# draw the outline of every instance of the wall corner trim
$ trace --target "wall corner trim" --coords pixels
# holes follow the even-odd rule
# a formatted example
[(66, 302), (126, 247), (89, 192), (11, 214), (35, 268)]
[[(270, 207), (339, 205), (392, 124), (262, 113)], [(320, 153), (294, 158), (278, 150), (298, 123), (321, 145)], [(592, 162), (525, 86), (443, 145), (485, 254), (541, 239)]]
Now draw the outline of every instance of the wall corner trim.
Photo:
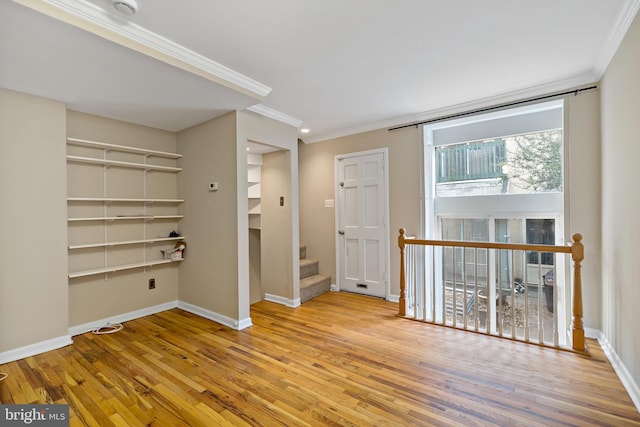
[(64, 347), (73, 343), (70, 334), (43, 341), (7, 351), (0, 353), (0, 364), (2, 364), (14, 361)]
[(607, 358), (611, 364), (637, 409), (640, 411), (640, 385), (636, 383), (633, 377), (626, 367), (609, 342), (604, 334), (602, 334), (598, 340)]
[(177, 307), (188, 312), (213, 321), (233, 329), (240, 330), (248, 327), (252, 325), (251, 319), (247, 318), (239, 320), (233, 319), (229, 317), (192, 304), (181, 301), (178, 301)]
[(279, 304), (284, 305), (291, 308), (295, 308), (300, 307), (301, 303), (299, 298), (294, 299), (290, 299), (276, 295), (266, 293), (264, 297), (265, 301), (273, 302)]
[(234, 329), (241, 330), (242, 330), (252, 326), (252, 321), (250, 317), (244, 319), (242, 319), (237, 322), (237, 327)]

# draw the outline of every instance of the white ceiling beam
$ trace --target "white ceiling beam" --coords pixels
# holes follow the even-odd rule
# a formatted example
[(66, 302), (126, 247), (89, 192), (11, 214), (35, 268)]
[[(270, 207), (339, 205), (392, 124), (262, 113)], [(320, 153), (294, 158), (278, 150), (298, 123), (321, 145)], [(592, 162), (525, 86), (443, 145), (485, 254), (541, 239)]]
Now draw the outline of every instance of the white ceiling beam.
[(58, 20), (82, 29), (105, 39), (183, 70), (262, 101), (271, 92), (271, 88), (189, 49), (125, 19), (84, 0), (12, 0), (16, 2)]

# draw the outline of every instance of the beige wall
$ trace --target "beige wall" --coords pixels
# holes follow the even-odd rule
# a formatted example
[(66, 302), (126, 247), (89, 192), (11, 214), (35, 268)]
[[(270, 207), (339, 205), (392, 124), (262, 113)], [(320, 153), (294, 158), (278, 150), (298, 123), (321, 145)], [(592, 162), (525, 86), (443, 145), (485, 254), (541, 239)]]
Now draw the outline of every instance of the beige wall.
[(567, 144), (566, 179), (569, 188), (565, 193), (565, 241), (570, 243), (572, 234), (582, 233), (585, 246), (585, 258), (582, 271), (583, 285), (583, 306), (585, 327), (601, 330), (602, 288), (602, 249), (601, 216), (602, 197), (601, 182), (600, 91), (594, 90), (565, 98), (565, 132)]
[[(178, 133), (178, 151), (184, 155), (181, 164), (185, 170), (179, 175), (179, 193), (184, 197), (182, 228), (188, 243), (188, 255), (182, 263), (180, 270), (179, 300), (186, 302), (239, 322), (237, 326), (241, 328), (250, 325), (249, 308), (252, 300), (250, 284), (250, 239), (248, 226), (247, 193), (247, 164), (246, 153), (247, 141), (259, 142), (296, 151), (296, 129), (292, 127), (250, 112), (240, 111), (223, 116)], [(290, 235), (289, 246), (293, 245), (294, 234), (297, 241), (297, 201), (288, 207), (292, 213), (289, 219)], [(206, 184), (211, 181), (219, 182), (220, 189), (215, 192), (209, 192)], [(292, 173), (297, 173), (297, 168), (290, 166)], [(291, 269), (290, 264), (278, 268)], [(250, 237), (255, 245), (257, 236)], [(262, 252), (262, 267), (266, 263)], [(293, 212), (295, 206), (295, 225)]]
[[(332, 275), (332, 281), (336, 284), (335, 249), (335, 209), (324, 207), (324, 199), (334, 199), (334, 157), (339, 154), (362, 151), (384, 147), (389, 147), (390, 238), (391, 246), (391, 295), (399, 295), (399, 272), (397, 243), (397, 232), (400, 227), (406, 228), (409, 235), (420, 233), (420, 180), (422, 129), (413, 127), (391, 132), (385, 129), (312, 144), (299, 144), (301, 242), (307, 245), (307, 257), (319, 259), (321, 273)], [(585, 236), (587, 260), (584, 265), (585, 286), (584, 295), (585, 326), (600, 329), (600, 258), (600, 183), (599, 91), (587, 93), (569, 97), (566, 104), (567, 166), (569, 190), (566, 197), (572, 208), (567, 214), (566, 235), (567, 242), (573, 233), (580, 232)]]
[(391, 295), (399, 295), (399, 254), (397, 246), (398, 229), (402, 227), (406, 228), (409, 234), (418, 234), (420, 224), (420, 146), (422, 139), (421, 129), (409, 128), (391, 132), (384, 129), (311, 144), (299, 144), (300, 242), (307, 247), (307, 258), (319, 259), (320, 273), (332, 276), (332, 283), (336, 284), (335, 225), (335, 208), (324, 208), (324, 200), (335, 199), (334, 172), (334, 163), (336, 155), (370, 150), (387, 147), (389, 154), (390, 248), (391, 270), (390, 279)]
[[(185, 200), (182, 206), (183, 219), (181, 226), (188, 245), (186, 256), (180, 267), (179, 278), (180, 283), (179, 294), (180, 300), (233, 319), (238, 320), (238, 229), (237, 192), (236, 113), (230, 113), (178, 133), (178, 152), (184, 155), (180, 163), (184, 169), (179, 175), (179, 192)], [(208, 192), (208, 184), (211, 180), (219, 183), (219, 191)]]
[[(284, 150), (263, 155), (261, 203), (261, 243), (262, 253), (261, 276), (262, 290), (267, 294), (275, 295), (294, 300), (292, 269), (292, 248), (290, 243), (292, 238), (291, 219), (291, 179), (290, 166), (291, 152)], [(284, 197), (284, 206), (279, 206), (280, 197)]]
[(262, 288), (261, 279), (261, 232), (257, 229), (249, 229), (249, 267), (250, 289), (250, 304), (256, 303), (264, 299), (264, 292)]
[(640, 299), (640, 287), (638, 283), (638, 243), (640, 239), (640, 229), (637, 222), (640, 217), (640, 198), (637, 193), (640, 182), (638, 167), (640, 156), (640, 73), (640, 14), (635, 19), (602, 79), (602, 186), (603, 294), (602, 330), (606, 339), (620, 358), (634, 381), (636, 393), (640, 393), (640, 310), (638, 306)]
[(65, 104), (11, 91), (0, 89), (0, 145), (2, 149), (0, 157), (0, 234), (3, 244), (0, 260), (0, 353), (46, 340), (62, 337), (68, 334), (68, 308), (66, 215)]
[[(94, 275), (69, 280), (69, 327), (77, 326), (114, 316), (177, 300), (178, 292), (178, 264), (126, 270), (106, 275)], [(118, 145), (123, 145), (168, 152), (176, 152), (176, 139), (174, 133), (73, 111), (67, 111), (67, 136)], [(91, 167), (99, 173), (94, 177), (88, 170), (86, 165), (68, 164), (68, 197), (103, 197), (103, 175), (101, 166)], [(107, 171), (107, 192), (109, 197), (129, 197), (140, 198), (144, 196), (143, 170), (114, 169)], [(148, 197), (163, 198), (178, 198), (176, 174), (147, 172), (147, 185)], [(132, 240), (132, 235), (141, 238), (143, 223), (120, 223), (108, 225), (110, 238), (114, 240)], [(97, 235), (86, 238), (81, 234), (89, 234), (92, 224), (74, 223), (70, 228), (70, 238), (77, 239), (69, 244), (102, 242), (103, 224), (97, 224)], [(142, 261), (142, 246), (110, 249), (110, 260), (123, 264)], [(176, 224), (147, 222), (148, 238), (167, 235), (172, 230), (180, 227)], [(70, 270), (80, 270), (90, 268), (82, 264), (82, 260), (74, 261), (82, 256), (73, 252), (70, 256)], [(161, 255), (148, 253), (153, 250), (159, 250), (160, 246), (154, 245), (147, 249), (149, 259), (157, 259)], [(155, 279), (156, 289), (148, 290), (148, 281), (151, 277)], [(103, 248), (96, 250), (98, 257), (103, 257)], [(132, 210), (142, 207), (132, 206)], [(151, 161), (163, 161), (155, 158)]]
[[(246, 150), (248, 141), (257, 142), (290, 151), (289, 162), (289, 170), (292, 177), (298, 176), (298, 159), (297, 128), (248, 111), (237, 111), (237, 137), (236, 141), (237, 159), (237, 176), (239, 181), (246, 182), (247, 174)], [(238, 294), (240, 319), (249, 318), (250, 297), (248, 216), (247, 211), (247, 186), (238, 188), (237, 208), (239, 213), (238, 220)], [(286, 252), (290, 254), (291, 259), (282, 265), (271, 265), (267, 268), (291, 269), (291, 285), (293, 289), (286, 295), (293, 295), (292, 300), (299, 298), (299, 270), (298, 249), (299, 245), (298, 180), (292, 178), (289, 182), (290, 202), (284, 205), (289, 219), (290, 238), (287, 243), (291, 249)], [(263, 257), (261, 267), (264, 270), (266, 262)], [(263, 193), (265, 187), (261, 185)], [(265, 237), (261, 233), (261, 240)], [(266, 253), (262, 252), (262, 258)]]

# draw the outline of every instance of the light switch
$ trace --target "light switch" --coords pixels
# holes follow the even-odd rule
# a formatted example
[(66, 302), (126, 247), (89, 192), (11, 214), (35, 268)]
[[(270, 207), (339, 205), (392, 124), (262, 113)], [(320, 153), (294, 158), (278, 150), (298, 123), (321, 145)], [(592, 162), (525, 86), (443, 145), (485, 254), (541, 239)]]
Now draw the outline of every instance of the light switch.
[(219, 187), (219, 183), (217, 182), (210, 182), (208, 186), (209, 191), (213, 192), (214, 191), (218, 191)]
[(324, 201), (324, 204), (325, 208), (333, 208), (334, 206), (334, 200), (332, 199), (328, 199)]

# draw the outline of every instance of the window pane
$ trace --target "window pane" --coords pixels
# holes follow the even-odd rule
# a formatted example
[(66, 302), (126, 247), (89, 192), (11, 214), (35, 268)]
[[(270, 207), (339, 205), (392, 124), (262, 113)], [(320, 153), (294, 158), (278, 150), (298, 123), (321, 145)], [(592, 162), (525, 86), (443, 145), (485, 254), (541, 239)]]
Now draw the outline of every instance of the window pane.
[[(552, 219), (526, 219), (527, 241), (526, 243), (533, 244), (555, 245), (555, 221)], [(528, 264), (538, 264), (539, 258), (542, 265), (553, 265), (553, 253), (541, 253), (539, 257), (537, 252), (528, 253)]]
[(562, 192), (562, 158), (561, 154), (562, 140), (562, 132), (558, 130), (534, 133), (505, 138), (507, 149), (507, 160), (503, 169), (508, 181), (508, 193)]
[(467, 142), (435, 147), (435, 177), (436, 197), (450, 197), (476, 195), (507, 194), (525, 194), (545, 192), (562, 192), (562, 130), (551, 130), (481, 141)]
[(489, 241), (489, 223), (487, 218), (441, 218), (441, 224), (442, 240), (448, 240), (471, 241), (480, 241), (484, 242)]

